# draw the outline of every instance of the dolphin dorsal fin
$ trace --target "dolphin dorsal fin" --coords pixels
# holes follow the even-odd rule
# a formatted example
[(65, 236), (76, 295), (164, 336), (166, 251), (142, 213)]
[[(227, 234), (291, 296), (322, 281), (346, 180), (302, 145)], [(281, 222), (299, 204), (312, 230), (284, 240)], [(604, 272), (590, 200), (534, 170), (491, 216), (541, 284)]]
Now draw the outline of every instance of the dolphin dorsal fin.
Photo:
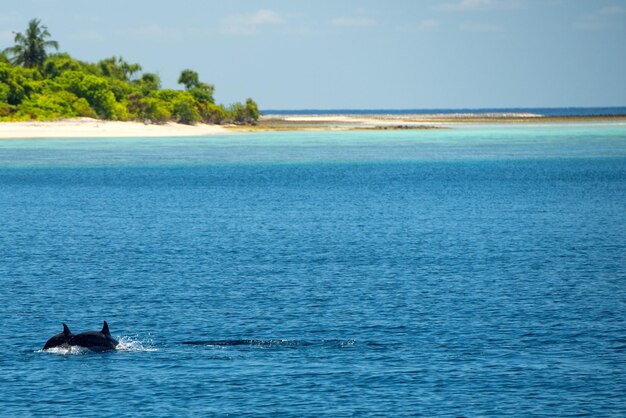
[(110, 333), (108, 325), (106, 321), (104, 321), (102, 330), (101, 331), (102, 334), (106, 335), (110, 335)]
[(64, 322), (63, 325), (63, 334), (67, 335), (71, 334), (71, 332), (68, 327)]

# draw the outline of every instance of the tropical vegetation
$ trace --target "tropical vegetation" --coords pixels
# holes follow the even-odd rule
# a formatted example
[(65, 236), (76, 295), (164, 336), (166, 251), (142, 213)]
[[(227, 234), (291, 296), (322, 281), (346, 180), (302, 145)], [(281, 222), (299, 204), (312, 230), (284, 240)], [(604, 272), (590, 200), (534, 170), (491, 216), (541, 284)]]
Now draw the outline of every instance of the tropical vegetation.
[(244, 103), (236, 103), (227, 106), (214, 103), (214, 86), (201, 81), (197, 72), (189, 69), (182, 70), (178, 83), (184, 86), (184, 90), (162, 89), (160, 77), (156, 73), (144, 72), (140, 64), (132, 64), (120, 57), (110, 57), (94, 63), (80, 61), (65, 53), (48, 53), (50, 49), (58, 50), (58, 43), (50, 38), (47, 27), (42, 25), (40, 20), (32, 19), (25, 33), (15, 33), (15, 45), (0, 52), (0, 121), (51, 120), (62, 118), (86, 117), (120, 121), (138, 120), (150, 123), (161, 123), (172, 121), (188, 124), (199, 122), (248, 124), (255, 123), (259, 117), (258, 105), (250, 98)]

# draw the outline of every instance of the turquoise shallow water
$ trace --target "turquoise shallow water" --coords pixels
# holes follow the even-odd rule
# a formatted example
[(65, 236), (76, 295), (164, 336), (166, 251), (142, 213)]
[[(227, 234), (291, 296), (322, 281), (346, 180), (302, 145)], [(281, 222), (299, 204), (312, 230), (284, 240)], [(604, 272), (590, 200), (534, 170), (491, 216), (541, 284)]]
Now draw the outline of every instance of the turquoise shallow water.
[(293, 132), (234, 135), (200, 138), (158, 138), (12, 140), (0, 141), (0, 166), (15, 167), (135, 166), (192, 165), (275, 163), (297, 164), (302, 163), (407, 162), (511, 159), (594, 157), (626, 157), (624, 141), (626, 124), (594, 124), (548, 125), (524, 125), (462, 126), (458, 129), (406, 131)]
[[(81, 140), (0, 140), (0, 336), (4, 343), (0, 349), (0, 410), (10, 416), (89, 415), (379, 415), (625, 415), (626, 372), (626, 127), (617, 125), (527, 126), (400, 132), (284, 133), (201, 138)], [(105, 318), (123, 348), (104, 354), (39, 351), (45, 341), (66, 322), (74, 332), (99, 328)]]

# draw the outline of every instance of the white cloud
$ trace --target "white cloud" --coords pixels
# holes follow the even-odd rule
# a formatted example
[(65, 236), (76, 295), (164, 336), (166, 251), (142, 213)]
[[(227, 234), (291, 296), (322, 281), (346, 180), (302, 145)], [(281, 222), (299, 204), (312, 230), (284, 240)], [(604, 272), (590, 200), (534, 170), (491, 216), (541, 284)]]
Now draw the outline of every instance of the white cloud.
[(619, 6), (608, 6), (610, 7), (605, 7), (601, 9), (600, 8), (599, 14), (608, 15), (617, 15), (626, 14), (626, 8)]
[(103, 34), (95, 30), (91, 29), (92, 30), (88, 30), (77, 32), (75, 32), (71, 37), (76, 40), (85, 41), (103, 41), (105, 38)]
[(18, 15), (14, 13), (0, 13), (0, 23), (15, 23), (20, 21), (20, 19)]
[(397, 28), (401, 32), (423, 32), (435, 30), (439, 28), (440, 24), (438, 20), (434, 19), (427, 19), (419, 22), (415, 24), (404, 25)]
[(417, 25), (417, 29), (421, 31), (433, 30), (439, 28), (440, 24), (437, 20), (433, 19), (427, 19), (422, 21)]
[(574, 28), (582, 30), (598, 30), (605, 29), (608, 25), (608, 21), (597, 15), (587, 15), (581, 17), (573, 23)]
[(250, 17), (249, 22), (254, 25), (273, 24), (282, 23), (282, 18), (276, 12), (269, 10), (259, 10), (257, 13)]
[(376, 26), (377, 22), (373, 19), (366, 17), (339, 17), (332, 20), (331, 23), (335, 26), (341, 27), (356, 28), (363, 28)]
[(477, 10), (484, 9), (489, 7), (493, 4), (493, 0), (461, 0), (455, 3), (446, 3), (438, 7), (440, 10), (449, 11), (456, 11)]
[(460, 25), (460, 30), (466, 32), (492, 33), (497, 32), (502, 32), (503, 28), (502, 26), (490, 24), (473, 22), (467, 22)]
[(223, 33), (238, 34), (247, 34), (254, 33), (261, 27), (275, 25), (283, 23), (282, 17), (277, 13), (271, 10), (260, 10), (251, 15), (232, 15), (223, 19), (221, 23), (220, 30)]
[(74, 21), (79, 22), (95, 23), (101, 21), (99, 16), (95, 15), (93, 15), (77, 14), (73, 16)]
[(451, 12), (476, 11), (502, 9), (517, 9), (523, 7), (523, 0), (459, 0), (454, 2), (445, 3), (435, 7), (435, 9), (442, 11)]
[(624, 21), (622, 15), (626, 14), (626, 8), (619, 6), (608, 6), (579, 17), (573, 24), (574, 28), (581, 30), (588, 30), (592, 31), (597, 30), (603, 30), (618, 27), (624, 27)]
[(178, 37), (178, 33), (172, 29), (163, 27), (157, 24), (150, 24), (152, 25), (140, 26), (117, 31), (118, 35), (129, 38), (134, 39), (152, 41), (158, 40), (159, 41), (170, 41)]

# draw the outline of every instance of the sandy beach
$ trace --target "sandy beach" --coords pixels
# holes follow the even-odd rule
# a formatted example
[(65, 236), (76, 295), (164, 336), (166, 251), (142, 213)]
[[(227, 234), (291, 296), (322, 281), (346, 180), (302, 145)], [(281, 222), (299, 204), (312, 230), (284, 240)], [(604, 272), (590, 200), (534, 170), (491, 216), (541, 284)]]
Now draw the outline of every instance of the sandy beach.
[(131, 122), (106, 121), (87, 118), (52, 121), (8, 122), (0, 122), (0, 139), (53, 138), (86, 138), (127, 137), (165, 137), (188, 136), (200, 136), (225, 134), (229, 132), (224, 126), (203, 124), (189, 125), (170, 123), (160, 125)]
[(384, 115), (360, 115), (339, 114), (335, 115), (263, 115), (257, 125), (211, 125), (207, 124), (185, 125), (172, 122), (160, 125), (131, 122), (106, 121), (87, 118), (52, 121), (0, 122), (0, 139), (55, 138), (170, 137), (223, 135), (231, 133), (274, 131), (335, 131), (358, 130), (412, 130), (453, 128), (458, 125), (477, 124), (571, 123), (586, 122), (615, 122), (626, 123), (626, 115), (610, 116), (569, 116), (549, 117), (531, 114), (480, 114)]

